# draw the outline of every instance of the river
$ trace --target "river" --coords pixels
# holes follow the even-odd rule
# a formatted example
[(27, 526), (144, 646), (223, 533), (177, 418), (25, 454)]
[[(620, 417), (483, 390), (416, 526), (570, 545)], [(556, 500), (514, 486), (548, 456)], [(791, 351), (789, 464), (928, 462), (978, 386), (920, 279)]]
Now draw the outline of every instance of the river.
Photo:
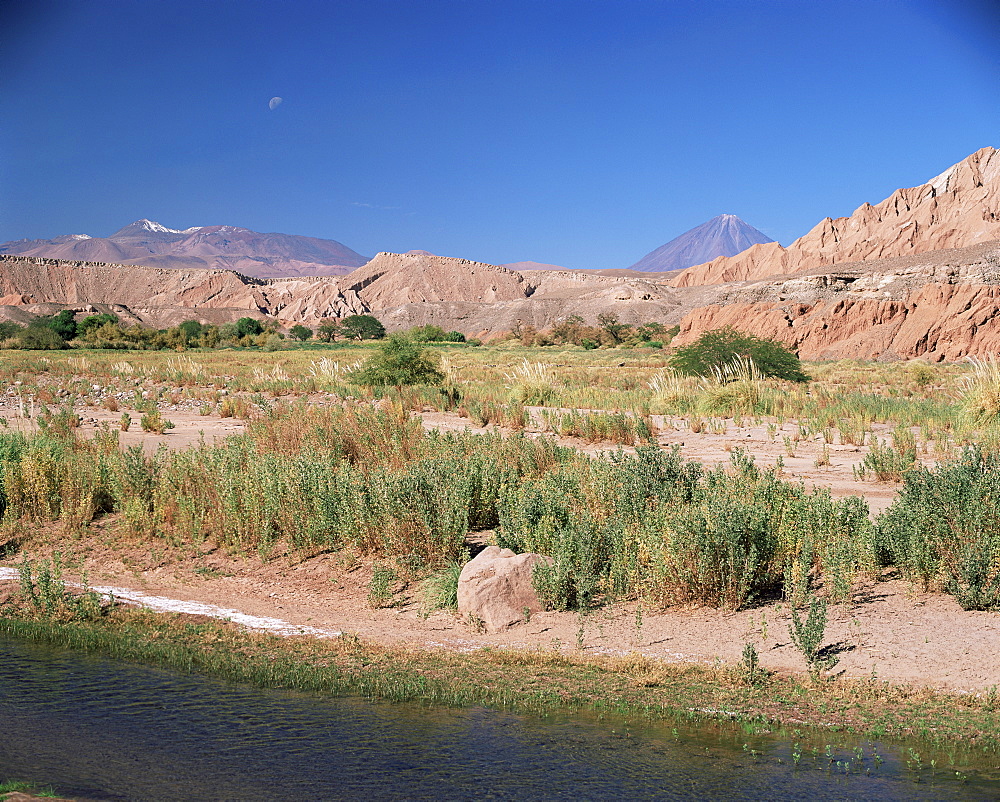
[(927, 753), (917, 761), (908, 749), (830, 737), (830, 755), (821, 735), (797, 748), (772, 736), (748, 736), (732, 726), (703, 725), (675, 729), (673, 724), (600, 720), (587, 714), (562, 714), (541, 718), (480, 709), (446, 709), (258, 688), (208, 677), (118, 662), (88, 654), (0, 639), (0, 779), (34, 779), (78, 800), (281, 800), (479, 799), (556, 800), (659, 799), (831, 800), (1000, 799), (1000, 778), (983, 767), (930, 766)]

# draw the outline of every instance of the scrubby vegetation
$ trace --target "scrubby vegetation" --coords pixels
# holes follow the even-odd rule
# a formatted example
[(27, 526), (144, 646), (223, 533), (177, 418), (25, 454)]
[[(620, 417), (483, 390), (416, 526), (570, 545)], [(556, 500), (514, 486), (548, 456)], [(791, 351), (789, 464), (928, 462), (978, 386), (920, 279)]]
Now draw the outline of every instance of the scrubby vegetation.
[[(831, 599), (845, 599), (855, 578), (891, 563), (919, 584), (953, 593), (968, 610), (1000, 605), (1000, 517), (997, 457), (970, 449), (957, 463), (907, 472), (900, 499), (872, 524), (861, 498), (832, 499), (828, 491), (783, 480), (778, 469), (761, 467), (745, 452), (734, 448), (729, 465), (710, 469), (652, 444), (594, 459), (551, 442), (512, 435), (427, 432), (396, 403), (381, 411), (365, 405), (320, 408), (282, 403), (252, 417), (244, 434), (182, 450), (145, 454), (137, 448), (119, 449), (114, 428), (91, 440), (77, 438), (73, 424), (51, 422), (39, 434), (0, 433), (1, 505), (3, 526), (59, 520), (68, 532), (80, 531), (99, 513), (118, 513), (120, 526), (134, 536), (179, 544), (212, 541), (265, 555), (280, 541), (297, 550), (344, 550), (437, 568), (461, 559), (469, 531), (495, 529), (498, 545), (550, 555), (554, 561), (537, 573), (538, 590), (553, 609), (585, 609), (615, 598), (641, 598), (654, 607), (688, 602), (736, 610), (776, 593), (800, 605), (818, 584)], [(162, 431), (159, 412), (148, 412), (142, 428)]]
[[(264, 345), (275, 333), (238, 322), (217, 334), (233, 344), (253, 341), (259, 350), (207, 350), (165, 354), (88, 349), (62, 353), (8, 352), (0, 367), (6, 424), (0, 420), (0, 541), (12, 556), (31, 531), (68, 543), (99, 530), (103, 537), (180, 550), (216, 547), (269, 560), (276, 553), (361, 560), (371, 572), (368, 604), (374, 608), (398, 605), (401, 587), (423, 585), (423, 611), (452, 607), (459, 572), (475, 540), (548, 555), (535, 574), (536, 587), (548, 608), (590, 615), (597, 608), (624, 602), (646, 612), (689, 604), (733, 611), (780, 601), (793, 612), (789, 635), (815, 677), (834, 664), (824, 638), (827, 605), (850, 601), (862, 581), (898, 575), (920, 590), (952, 594), (964, 609), (1000, 609), (999, 425), (988, 411), (988, 375), (982, 365), (812, 363), (809, 384), (764, 374), (755, 357), (739, 354), (696, 376), (675, 369), (670, 352), (648, 348), (526, 347), (512, 340), (486, 347), (440, 339), (430, 327), (372, 342), (308, 343), (270, 353)], [(851, 454), (856, 479), (900, 486), (899, 496), (887, 511), (873, 517), (861, 496), (840, 498), (791, 478), (782, 458), (754, 456), (733, 433), (753, 428), (791, 463), (807, 454), (818, 470), (829, 465), (831, 448)], [(206, 418), (241, 418), (242, 434), (160, 450), (122, 443), (170, 443), (175, 408)], [(689, 443), (713, 437), (728, 453), (722, 465), (704, 464), (660, 444), (666, 431)], [(484, 431), (427, 432), (416, 414), (449, 412)], [(212, 335), (213, 329), (189, 320), (174, 333), (190, 345)], [(87, 326), (83, 337), (126, 330), (104, 319)], [(43, 600), (52, 586), (35, 567), (33, 582)], [(749, 651), (747, 676), (761, 677)]]
[[(72, 311), (64, 310), (54, 316), (38, 316), (27, 325), (5, 321), (0, 323), (0, 348), (29, 350), (56, 350), (72, 348), (119, 350), (183, 350), (191, 348), (210, 349), (222, 347), (263, 348), (274, 351), (284, 338), (275, 321), (264, 321), (247, 316), (219, 326), (188, 320), (174, 327), (157, 330), (135, 324), (125, 324), (114, 313), (100, 313), (84, 316), (78, 321)], [(293, 325), (287, 333), (293, 341), (302, 342), (312, 339), (315, 332), (321, 341), (382, 339), (386, 331), (377, 319), (369, 315), (352, 315), (340, 320), (330, 320), (319, 325), (317, 332), (300, 324)], [(458, 333), (452, 332), (437, 339), (446, 340)]]

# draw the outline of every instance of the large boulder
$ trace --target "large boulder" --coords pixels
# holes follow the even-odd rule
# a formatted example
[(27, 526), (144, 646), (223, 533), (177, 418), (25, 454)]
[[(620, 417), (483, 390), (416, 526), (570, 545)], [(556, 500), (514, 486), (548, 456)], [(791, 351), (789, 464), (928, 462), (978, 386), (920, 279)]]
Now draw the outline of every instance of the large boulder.
[(533, 566), (540, 560), (549, 561), (547, 557), (534, 553), (515, 554), (512, 550), (489, 546), (463, 567), (458, 584), (458, 610), (463, 616), (474, 617), (484, 625), (488, 631), (496, 632), (524, 620), (526, 609), (529, 614), (544, 610), (532, 583)]

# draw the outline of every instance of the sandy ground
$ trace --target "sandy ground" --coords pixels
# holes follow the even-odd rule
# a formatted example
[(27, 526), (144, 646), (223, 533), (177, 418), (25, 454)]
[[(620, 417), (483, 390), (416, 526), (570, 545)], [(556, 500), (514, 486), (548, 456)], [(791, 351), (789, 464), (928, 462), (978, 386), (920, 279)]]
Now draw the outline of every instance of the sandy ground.
[[(572, 613), (541, 613), (501, 634), (480, 634), (454, 614), (440, 611), (424, 616), (418, 587), (397, 587), (397, 607), (371, 610), (365, 600), (373, 566), (330, 554), (303, 559), (295, 555), (278, 556), (266, 562), (209, 548), (196, 552), (151, 552), (149, 545), (126, 548), (102, 537), (114, 521), (97, 521), (91, 539), (74, 544), (75, 553), (59, 544), (70, 564), (88, 570), (91, 584), (158, 597), (161, 608), (233, 618), (238, 614), (267, 619), (272, 631), (330, 636), (348, 632), (379, 642), (470, 650), (488, 646), (617, 654), (635, 651), (654, 658), (708, 664), (738, 662), (745, 643), (755, 642), (764, 668), (802, 672), (805, 663), (789, 640), (787, 606), (775, 602), (733, 614), (707, 609), (638, 610), (635, 604), (614, 606), (582, 616)], [(980, 692), (1000, 682), (1000, 613), (963, 612), (950, 595), (918, 593), (892, 576), (855, 587), (852, 602), (831, 607), (825, 641), (841, 658), (836, 671), (846, 676), (916, 684), (966, 692)], [(764, 427), (735, 427), (730, 420), (724, 433), (696, 433), (669, 426), (669, 418), (659, 439), (662, 444), (680, 443), (684, 456), (711, 464), (727, 461), (732, 447), (744, 447), (764, 466), (783, 456), (786, 477), (830, 488), (834, 495), (862, 494), (875, 511), (886, 508), (896, 493), (894, 487), (853, 480), (853, 470), (865, 453), (856, 446), (830, 445), (830, 466), (815, 467), (823, 442), (801, 441), (793, 458), (786, 454), (782, 436), (794, 428), (789, 425), (772, 440)], [(223, 437), (243, 428), (238, 420), (198, 415), (196, 411), (166, 409), (163, 414), (178, 426), (162, 436), (133, 431), (121, 434), (122, 445), (140, 444), (150, 452), (162, 444), (174, 448)], [(473, 429), (467, 420), (451, 414), (425, 412), (424, 426), (446, 429)], [(122, 414), (88, 408), (80, 411), (85, 435), (103, 421), (115, 423)], [(564, 438), (563, 442), (594, 453), (606, 448)], [(180, 603), (213, 605), (219, 610), (185, 607)], [(10, 420), (13, 428), (29, 428), (32, 422)]]

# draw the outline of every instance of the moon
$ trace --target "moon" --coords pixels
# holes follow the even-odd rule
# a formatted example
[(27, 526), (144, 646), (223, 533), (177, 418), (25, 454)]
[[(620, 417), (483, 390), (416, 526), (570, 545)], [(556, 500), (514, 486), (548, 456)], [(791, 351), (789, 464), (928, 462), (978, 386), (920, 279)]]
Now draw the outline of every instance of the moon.
[(272, 97), (268, 103), (269, 109), (274, 110), (283, 102), (283, 98), (276, 96)]

